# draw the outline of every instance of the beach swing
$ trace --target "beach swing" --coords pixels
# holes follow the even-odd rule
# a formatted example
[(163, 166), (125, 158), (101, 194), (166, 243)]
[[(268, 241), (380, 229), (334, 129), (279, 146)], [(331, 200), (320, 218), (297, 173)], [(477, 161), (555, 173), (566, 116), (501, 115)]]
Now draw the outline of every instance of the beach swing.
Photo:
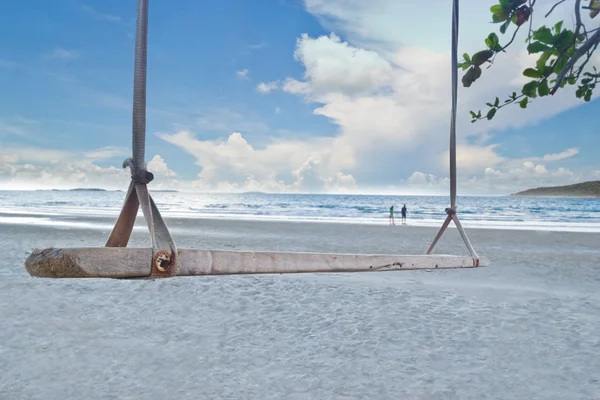
[[(478, 256), (465, 233), (456, 212), (456, 143), (455, 136), (457, 97), (457, 53), (459, 0), (453, 0), (452, 25), (452, 109), (450, 129), (450, 207), (446, 209), (447, 216), (440, 230), (425, 255), (384, 255), (253, 252), (178, 249), (146, 186), (153, 180), (153, 174), (146, 169), (145, 156), (148, 0), (138, 0), (136, 36), (132, 130), (132, 157), (123, 162), (123, 168), (129, 167), (131, 171), (131, 181), (118, 219), (104, 247), (96, 248), (51, 248), (33, 251), (25, 261), (25, 267), (30, 275), (38, 277), (66, 278), (84, 277), (131, 278), (164, 277), (197, 275), (282, 273), (380, 271), (397, 270), (470, 268), (488, 265), (489, 261)], [(430, 254), (452, 220), (455, 224), (471, 256), (439, 255)], [(152, 248), (127, 248), (140, 205), (150, 234)]]

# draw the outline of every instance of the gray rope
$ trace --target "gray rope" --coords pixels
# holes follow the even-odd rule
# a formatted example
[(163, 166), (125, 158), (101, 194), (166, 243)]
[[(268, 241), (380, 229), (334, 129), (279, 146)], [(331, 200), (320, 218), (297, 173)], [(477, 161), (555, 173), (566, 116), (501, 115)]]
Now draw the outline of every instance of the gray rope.
[(458, 71), (458, 62), (457, 58), (458, 50), (459, 14), (459, 0), (453, 0), (452, 25), (452, 104), (450, 134), (450, 208), (453, 212), (456, 207), (457, 184), (456, 179), (456, 133), (457, 99)]
[(134, 76), (133, 106), (132, 125), (132, 137), (133, 163), (135, 168), (145, 169), (145, 144), (146, 122), (146, 88), (147, 66), (147, 44), (148, 4), (148, 0), (138, 0), (138, 6), (136, 32)]
[(106, 247), (125, 247), (129, 240), (139, 208), (141, 207), (152, 241), (152, 276), (171, 275), (175, 273), (177, 250), (166, 225), (147, 188), (147, 184), (153, 180), (154, 175), (146, 170), (145, 155), (146, 113), (147, 44), (148, 0), (138, 0), (135, 54), (132, 124), (132, 149), (133, 157), (126, 159), (123, 163), (123, 168), (130, 167), (132, 180), (119, 217), (107, 242)]

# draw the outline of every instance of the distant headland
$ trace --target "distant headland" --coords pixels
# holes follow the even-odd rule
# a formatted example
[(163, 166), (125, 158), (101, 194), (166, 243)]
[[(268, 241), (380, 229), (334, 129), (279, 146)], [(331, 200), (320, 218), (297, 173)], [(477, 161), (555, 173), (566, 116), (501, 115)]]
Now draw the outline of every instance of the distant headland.
[(512, 194), (510, 196), (521, 197), (570, 197), (593, 198), (600, 198), (600, 181), (589, 181), (570, 185), (550, 187), (541, 187), (530, 189)]

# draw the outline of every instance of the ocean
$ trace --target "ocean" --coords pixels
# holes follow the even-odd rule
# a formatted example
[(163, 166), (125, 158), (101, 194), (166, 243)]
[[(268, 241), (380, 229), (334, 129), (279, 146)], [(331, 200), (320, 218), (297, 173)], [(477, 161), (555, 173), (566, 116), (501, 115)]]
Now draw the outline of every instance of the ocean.
[[(394, 205), (398, 216), (403, 203), (408, 207), (408, 225), (436, 227), (443, 221), (449, 200), (446, 196), (337, 195), (248, 193), (242, 194), (210, 194), (163, 192), (151, 193), (165, 218), (203, 218), (249, 220), (295, 221), (368, 224), (387, 224), (390, 205)], [(479, 197), (463, 197), (458, 197), (459, 213), (465, 227), (474, 228), (514, 229), (570, 232), (600, 232), (600, 199), (586, 198)], [(108, 228), (100, 222), (82, 225), (75, 217), (88, 216), (104, 217), (105, 221), (117, 216), (125, 196), (125, 192), (81, 191), (0, 191), (0, 224), (15, 224), (60, 225), (65, 227)]]

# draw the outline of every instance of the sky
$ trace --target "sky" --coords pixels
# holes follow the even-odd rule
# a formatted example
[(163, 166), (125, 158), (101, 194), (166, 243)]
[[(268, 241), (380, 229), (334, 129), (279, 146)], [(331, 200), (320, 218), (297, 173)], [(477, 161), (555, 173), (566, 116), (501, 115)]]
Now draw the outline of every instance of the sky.
[[(408, 0), (261, 0), (179, 1), (150, 0), (149, 12), (146, 162), (156, 177), (149, 189), (213, 192), (263, 191), (268, 192), (440, 194), (448, 193), (448, 145), (450, 114), (450, 54), (451, 0), (432, 0), (425, 3)], [(130, 177), (120, 164), (131, 153), (131, 114), (136, 0), (33, 0), (0, 2), (0, 190), (93, 187), (125, 190)], [(536, 101), (526, 110), (507, 106), (491, 121), (470, 122), (469, 110), (485, 109), (486, 102), (519, 90), (523, 83), (522, 71), (532, 60), (524, 50), (524, 34), (470, 89), (460, 86), (457, 129), (458, 191), (465, 195), (502, 195), (533, 187), (565, 184), (600, 179), (598, 101), (582, 102), (569, 89)], [(495, 1), (462, 0), (459, 51), (473, 53), (484, 48), (484, 38), (499, 27), (490, 23), (489, 8)], [(573, 21), (569, 1), (556, 9), (547, 22)], [(538, 24), (554, 1), (538, 0)], [(600, 65), (600, 54), (590, 64)]]

